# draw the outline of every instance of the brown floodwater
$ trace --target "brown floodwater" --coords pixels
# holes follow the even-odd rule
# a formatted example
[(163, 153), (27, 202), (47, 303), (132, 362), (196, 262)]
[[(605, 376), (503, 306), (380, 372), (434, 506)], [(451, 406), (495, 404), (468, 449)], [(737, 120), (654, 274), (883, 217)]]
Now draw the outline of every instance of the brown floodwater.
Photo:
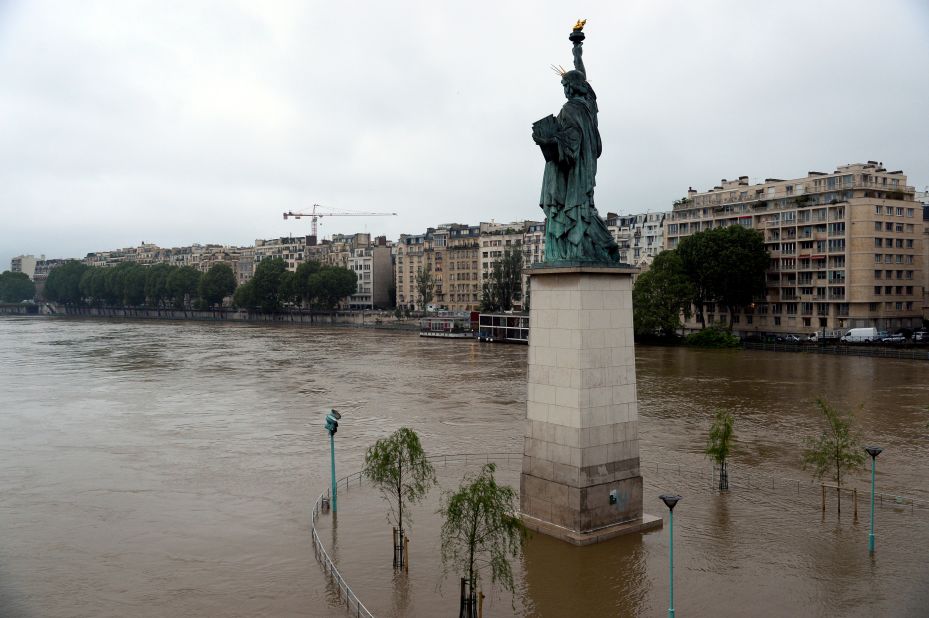
[[(340, 475), (356, 471), (372, 441), (403, 425), (415, 428), (433, 453), (520, 452), (525, 406), (526, 347), (425, 339), (406, 333), (342, 329), (161, 322), (101, 321), (3, 317), (0, 328), (0, 616), (345, 616), (338, 597), (314, 558), (308, 530), (312, 502), (328, 481), (328, 442), (321, 418), (331, 405), (344, 413), (335, 454)], [(929, 501), (929, 363), (886, 359), (645, 347), (636, 350), (646, 511), (663, 514), (657, 494), (675, 490), (685, 497), (675, 511), (675, 606), (679, 616), (929, 616), (929, 513), (886, 498), (877, 513), (877, 553), (868, 558), (867, 470), (853, 475), (849, 484), (860, 489), (858, 522), (853, 521), (849, 499), (837, 518), (832, 497), (823, 517), (819, 489), (798, 466), (803, 440), (821, 427), (812, 399), (821, 394), (841, 408), (855, 408), (864, 441), (882, 445), (876, 482), (882, 492)], [(668, 528), (591, 547), (575, 548), (536, 534), (515, 567), (517, 595), (488, 592), (487, 616), (660, 616), (668, 611)], [(350, 583), (377, 616), (457, 615), (455, 575), (442, 576), (435, 515), (440, 490), (413, 513), (410, 575), (394, 575), (390, 566), (389, 529), (378, 494), (362, 485), (341, 493), (339, 519), (324, 514), (318, 525)], [(729, 407), (737, 417), (732, 491), (723, 496), (712, 490), (702, 449), (712, 410)], [(438, 469), (443, 489), (452, 489), (475, 465), (449, 464)], [(517, 485), (519, 464), (500, 462), (499, 478)]]

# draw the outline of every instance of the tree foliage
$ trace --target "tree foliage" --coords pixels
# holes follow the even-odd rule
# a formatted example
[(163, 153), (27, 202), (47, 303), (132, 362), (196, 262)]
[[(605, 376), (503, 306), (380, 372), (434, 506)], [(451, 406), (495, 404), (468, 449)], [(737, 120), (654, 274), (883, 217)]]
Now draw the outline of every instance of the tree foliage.
[(424, 311), (433, 298), (435, 285), (433, 277), (426, 264), (423, 264), (417, 272), (415, 282), (418, 301), (419, 299), (419, 310)]
[(44, 295), (49, 301), (61, 303), (67, 305), (80, 305), (83, 300), (80, 284), (84, 274), (90, 267), (78, 261), (74, 260), (66, 262), (49, 272), (44, 289)]
[(0, 276), (0, 301), (10, 303), (16, 303), (25, 300), (32, 300), (35, 295), (35, 284), (27, 274), (20, 272), (4, 271)]
[(357, 273), (343, 267), (323, 267), (316, 273), (309, 278), (310, 288), (315, 294), (315, 304), (328, 309), (335, 308), (342, 299), (353, 294), (357, 291), (358, 281)]
[(523, 256), (520, 245), (513, 245), (505, 249), (501, 258), (494, 262), (492, 270), (482, 285), (481, 304), (481, 311), (510, 311), (513, 307), (514, 301), (521, 301), (523, 292), (522, 285)]
[[(378, 488), (389, 505), (388, 520), (398, 526), (403, 539), (404, 533), (404, 513), (408, 506), (419, 502), (423, 499), (431, 487), (437, 483), (433, 466), (428, 461), (417, 434), (412, 429), (400, 428), (388, 437), (379, 440), (366, 451), (363, 474)], [(406, 523), (410, 523), (410, 517), (407, 512)]]
[(638, 275), (632, 292), (634, 332), (638, 336), (656, 336), (673, 337), (682, 326), (681, 317), (690, 318), (691, 304), (694, 297), (694, 287), (684, 270), (681, 258), (677, 251), (662, 251), (656, 257), (648, 270)]
[(714, 420), (709, 431), (708, 441), (704, 453), (711, 458), (720, 468), (719, 490), (728, 490), (728, 459), (732, 449), (734, 417), (730, 411), (718, 408), (715, 412)]
[(677, 249), (684, 270), (693, 285), (693, 300), (701, 325), (706, 326), (703, 308), (705, 303), (719, 303), (725, 306), (729, 312), (731, 329), (733, 316), (739, 308), (749, 305), (754, 297), (762, 294), (765, 286), (765, 275), (770, 259), (764, 247), (763, 236), (757, 231), (738, 225), (704, 231), (682, 239)]
[(175, 269), (169, 274), (166, 283), (166, 290), (169, 298), (173, 299), (173, 303), (176, 308), (189, 308), (197, 297), (201, 275), (200, 271), (193, 267), (189, 266), (184, 266)]
[(843, 415), (823, 398), (817, 398), (816, 403), (827, 425), (819, 436), (807, 438), (805, 451), (802, 459), (804, 469), (811, 469), (814, 476), (820, 479), (828, 473), (839, 488), (838, 497), (838, 512), (841, 513), (841, 490), (843, 474), (862, 467), (865, 461), (865, 454), (854, 426), (854, 416), (850, 413)]
[(236, 288), (236, 279), (235, 274), (230, 266), (224, 263), (219, 263), (214, 265), (205, 273), (201, 277), (198, 290), (200, 298), (206, 306), (210, 307), (221, 305), (224, 298), (232, 294)]
[(476, 590), (481, 571), (489, 568), (492, 582), (512, 592), (514, 588), (511, 560), (518, 558), (522, 550), (522, 542), (526, 535), (526, 530), (518, 515), (518, 494), (512, 487), (497, 485), (494, 477), (495, 465), (490, 463), (483, 466), (478, 476), (466, 476), (458, 490), (445, 496), (440, 512), (444, 519), (441, 531), (441, 555), (445, 571), (451, 569), (468, 579), (470, 590)]

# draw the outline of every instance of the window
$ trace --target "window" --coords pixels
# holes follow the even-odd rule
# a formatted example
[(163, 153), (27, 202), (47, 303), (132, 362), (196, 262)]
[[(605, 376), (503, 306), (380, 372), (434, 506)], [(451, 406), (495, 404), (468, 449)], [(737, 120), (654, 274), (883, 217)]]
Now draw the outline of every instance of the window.
[(876, 279), (880, 279), (882, 276), (882, 271), (880, 270), (875, 270), (874, 273), (874, 278)]
[(874, 286), (874, 294), (876, 295), (880, 295), (881, 293), (881, 286)]
[(880, 221), (875, 221), (874, 223), (874, 227), (875, 231), (881, 231), (882, 229), (882, 225)]
[(874, 240), (874, 245), (877, 249), (878, 248), (882, 247), (882, 238), (878, 237), (877, 236)]
[(904, 209), (901, 207), (897, 207), (896, 210), (896, 215), (899, 216), (904, 216)]
[(781, 319), (779, 316), (775, 316), (774, 319), (774, 325), (776, 326), (780, 326), (781, 324)]
[(891, 222), (886, 222), (885, 225), (885, 230), (888, 231), (893, 231), (893, 223)]
[(910, 218), (914, 217), (914, 209), (912, 208), (907, 208), (906, 211), (906, 216)]
[(883, 210), (883, 207), (880, 205), (876, 205), (875, 208), (875, 214), (879, 214), (878, 215), (882, 214)]
[(875, 259), (875, 263), (881, 263), (882, 261), (882, 255), (880, 254), (874, 254)]

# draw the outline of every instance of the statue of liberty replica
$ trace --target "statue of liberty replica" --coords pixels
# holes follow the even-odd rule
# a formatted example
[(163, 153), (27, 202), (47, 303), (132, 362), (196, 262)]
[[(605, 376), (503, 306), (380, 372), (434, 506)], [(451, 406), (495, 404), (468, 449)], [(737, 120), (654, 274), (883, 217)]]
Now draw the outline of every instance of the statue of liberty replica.
[(574, 70), (566, 71), (560, 67), (552, 67), (561, 77), (561, 82), (567, 99), (557, 117), (549, 116), (533, 124), (533, 139), (541, 148), (545, 161), (540, 204), (546, 216), (545, 263), (591, 263), (614, 264), (618, 262), (618, 247), (595, 208), (594, 192), (598, 158), (603, 150), (597, 120), (598, 109), (596, 94), (588, 81), (582, 55), (584, 21), (578, 20), (569, 38), (573, 45)]
[(557, 68), (567, 100), (556, 117), (551, 115), (533, 124), (533, 137), (545, 159), (540, 205), (546, 215), (544, 262), (526, 269), (532, 287), (523, 463), (520, 479), (520, 515), (527, 528), (576, 545), (585, 545), (662, 526), (662, 519), (643, 513), (643, 483), (639, 456), (638, 409), (633, 335), (632, 278), (638, 269), (619, 262), (618, 247), (593, 204), (597, 166), (602, 147), (598, 126), (597, 96), (587, 79), (582, 53), (584, 21), (578, 21), (568, 36), (573, 45), (574, 71)]

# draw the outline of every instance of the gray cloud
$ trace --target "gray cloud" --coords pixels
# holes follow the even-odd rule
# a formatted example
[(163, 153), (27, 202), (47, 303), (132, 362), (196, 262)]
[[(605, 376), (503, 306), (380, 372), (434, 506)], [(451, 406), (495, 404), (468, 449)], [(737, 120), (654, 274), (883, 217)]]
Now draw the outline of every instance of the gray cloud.
[(791, 177), (849, 162), (875, 158), (908, 174), (912, 185), (929, 184), (925, 112), (929, 58), (925, 43), (929, 15), (925, 3), (916, 2), (628, 3), (567, 8), (556, 2), (525, 4), (431, 3), (199, 3), (15, 2), (0, 6), (0, 260), (22, 253), (70, 256), (147, 241), (166, 246), (204, 242), (250, 244), (255, 238), (307, 232), (307, 221), (282, 221), (280, 212), (321, 203), (334, 209), (399, 212), (398, 218), (324, 218), (323, 234), (363, 230), (395, 236), (444, 222), (536, 218), (541, 159), (528, 134), (531, 121), (560, 109), (562, 94), (549, 63), (570, 65), (569, 27), (578, 16), (588, 17), (585, 63), (600, 100), (604, 153), (600, 163), (597, 201), (601, 211), (637, 212), (666, 209), (692, 185), (704, 190), (723, 177)]

